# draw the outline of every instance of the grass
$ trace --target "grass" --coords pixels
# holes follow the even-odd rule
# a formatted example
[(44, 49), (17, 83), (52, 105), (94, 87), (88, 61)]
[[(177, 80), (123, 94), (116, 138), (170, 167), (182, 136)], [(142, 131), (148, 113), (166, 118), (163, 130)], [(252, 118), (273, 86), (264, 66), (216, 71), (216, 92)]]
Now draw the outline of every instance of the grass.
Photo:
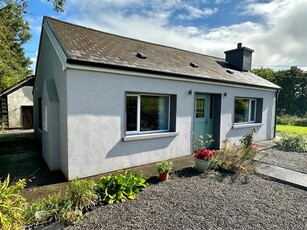
[(277, 125), (276, 128), (277, 132), (280, 133), (292, 133), (303, 134), (307, 135), (307, 127), (300, 126), (284, 125)]

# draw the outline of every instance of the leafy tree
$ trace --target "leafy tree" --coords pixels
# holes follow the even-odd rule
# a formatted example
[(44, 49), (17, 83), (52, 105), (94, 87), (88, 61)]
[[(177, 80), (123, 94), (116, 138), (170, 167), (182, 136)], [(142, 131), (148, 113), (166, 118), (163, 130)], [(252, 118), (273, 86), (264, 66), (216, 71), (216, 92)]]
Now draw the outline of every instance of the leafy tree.
[(29, 68), (30, 60), (26, 58), (22, 46), (25, 43), (31, 38), (29, 31), (29, 26), (28, 22), (24, 21), (23, 17), (26, 12), (27, 4), (24, 0), (22, 0), (17, 3), (12, 0), (0, 0), (0, 68), (0, 92), (5, 89), (9, 87), (16, 82), (24, 78), (30, 74)]
[(307, 92), (306, 94), (307, 86), (307, 73), (300, 69), (296, 67), (291, 67), (290, 70), (277, 71), (276, 81), (276, 85), (277, 83), (282, 89), (279, 96), (278, 109), (279, 114), (283, 113), (287, 114), (300, 116), (304, 116), (307, 110)]
[(47, 0), (48, 2), (52, 2), (53, 4), (54, 11), (61, 12), (65, 11), (64, 10), (64, 6), (65, 0)]
[(276, 79), (276, 72), (273, 70), (269, 68), (262, 68), (262, 67), (259, 69), (253, 69), (252, 72), (259, 76), (260, 76), (274, 83), (275, 83)]
[[(11, 86), (31, 74), (31, 72), (29, 69), (31, 63), (29, 59), (25, 57), (25, 54), (22, 46), (31, 38), (29, 24), (28, 22), (24, 20), (24, 16), (27, 12), (27, 8), (28, 4), (27, 0), (0, 0), (0, 92)], [(49, 2), (53, 3), (54, 10), (62, 12), (65, 0), (46, 0)]]
[(278, 115), (285, 114), (300, 116), (306, 115), (307, 107), (307, 72), (304, 71), (298, 68), (293, 66), (289, 70), (273, 71), (272, 69), (262, 68), (253, 70), (254, 73), (278, 85), (282, 88), (279, 95), (277, 107), (277, 111)]

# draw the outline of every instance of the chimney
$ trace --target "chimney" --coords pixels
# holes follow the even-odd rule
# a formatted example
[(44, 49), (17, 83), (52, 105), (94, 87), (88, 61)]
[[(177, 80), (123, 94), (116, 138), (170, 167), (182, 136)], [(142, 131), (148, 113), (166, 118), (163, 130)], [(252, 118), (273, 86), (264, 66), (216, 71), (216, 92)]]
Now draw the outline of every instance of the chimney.
[(242, 47), (242, 43), (238, 43), (236, 49), (229, 50), (224, 52), (225, 54), (225, 60), (231, 65), (240, 70), (245, 71), (251, 71), (252, 57), (252, 53), (255, 51), (251, 49), (246, 47)]

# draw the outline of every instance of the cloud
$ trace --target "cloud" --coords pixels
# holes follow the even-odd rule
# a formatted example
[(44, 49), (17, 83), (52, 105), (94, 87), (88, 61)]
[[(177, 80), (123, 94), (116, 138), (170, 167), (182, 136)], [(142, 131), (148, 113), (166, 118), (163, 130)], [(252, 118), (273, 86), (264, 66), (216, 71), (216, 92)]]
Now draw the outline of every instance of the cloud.
[[(278, 0), (267, 2), (252, 0), (245, 0), (231, 10), (216, 8), (207, 1), (193, 1), (193, 5), (190, 1), (172, 0), (168, 1), (158, 0), (154, 1), (130, 0), (121, 0), (91, 1), (68, 0), (69, 11), (65, 20), (78, 24), (121, 35), (151, 42), (167, 45), (215, 56), (223, 57), (225, 50), (236, 48), (236, 42), (242, 42), (244, 46), (254, 49), (253, 61), (254, 67), (266, 67), (298, 65), (302, 67), (307, 66), (307, 29), (304, 24), (307, 20), (307, 4), (305, 0)], [(223, 12), (223, 20), (234, 16), (243, 20), (227, 26), (218, 26), (214, 28), (207, 28), (202, 24), (193, 21), (209, 17), (215, 20), (214, 16), (218, 12)], [(215, 4), (221, 7), (229, 1), (216, 0)]]
[(192, 6), (189, 5), (185, 7), (186, 12), (187, 10), (186, 14), (182, 14), (177, 17), (184, 20), (191, 20), (210, 16), (216, 13), (219, 10), (216, 8), (206, 8), (202, 9), (196, 8)]

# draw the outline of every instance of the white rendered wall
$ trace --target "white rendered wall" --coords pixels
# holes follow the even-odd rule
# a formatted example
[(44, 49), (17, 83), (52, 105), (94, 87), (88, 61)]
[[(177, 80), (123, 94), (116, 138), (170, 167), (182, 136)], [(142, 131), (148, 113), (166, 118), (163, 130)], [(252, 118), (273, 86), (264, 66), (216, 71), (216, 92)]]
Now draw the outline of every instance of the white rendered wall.
[(23, 87), (15, 91), (14, 91), (7, 96), (8, 104), (8, 116), (9, 120), (8, 121), (9, 128), (21, 128), (22, 126), (22, 115), (21, 106), (33, 106), (33, 100), (32, 91), (33, 87), (31, 86), (23, 86)]
[[(60, 151), (58, 152), (51, 152), (46, 154), (60, 154), (60, 167), (65, 176), (68, 177), (67, 146), (68, 141), (67, 138), (67, 111), (66, 88), (67, 90), (66, 81), (66, 73), (63, 69), (63, 65), (60, 61), (59, 56), (55, 51), (54, 47), (50, 41), (44, 29), (43, 30), (41, 40), (40, 51), (38, 61), (38, 66), (36, 72), (36, 76), (34, 92), (34, 130), (37, 137), (42, 140), (42, 135), (45, 135), (44, 139), (48, 139), (48, 142), (42, 143), (43, 144), (48, 145), (52, 143), (58, 142)], [(49, 79), (53, 79), (56, 87), (56, 91), (59, 99), (59, 126), (54, 126), (54, 128), (58, 127), (58, 131), (54, 130), (51, 132), (43, 132), (39, 129), (38, 120), (38, 98), (43, 96), (43, 90), (44, 82)], [(46, 146), (45, 150), (46, 149), (57, 149), (53, 146)], [(59, 133), (59, 136), (52, 135), (52, 133)], [(51, 165), (48, 167), (53, 168), (53, 166)], [(46, 99), (42, 101), (46, 103)], [(53, 157), (53, 159), (57, 159), (57, 157)], [(59, 141), (54, 140), (59, 138)], [(47, 104), (43, 104), (43, 108), (44, 106)]]
[[(257, 127), (257, 132), (255, 136), (256, 141), (269, 139), (273, 138), (272, 114), (275, 104), (272, 104), (276, 92), (246, 89), (187, 82), (133, 76), (107, 73), (68, 69), (67, 74), (67, 112), (68, 120), (67, 124), (68, 130), (68, 180), (77, 177), (84, 177), (135, 166), (192, 154), (192, 138), (194, 110), (194, 99), (195, 93), (210, 93), (222, 95), (222, 114), (220, 135), (222, 140), (226, 138), (232, 143), (238, 143), (241, 136), (253, 127), (233, 129), (234, 96), (263, 98), (263, 106), (262, 125)], [(177, 95), (177, 106), (176, 131), (180, 135), (173, 137), (168, 137), (146, 140), (139, 140), (128, 142), (123, 141), (125, 126), (125, 92), (168, 94)], [(224, 92), (227, 92), (227, 96), (223, 96)], [(191, 89), (193, 94), (188, 94)]]

